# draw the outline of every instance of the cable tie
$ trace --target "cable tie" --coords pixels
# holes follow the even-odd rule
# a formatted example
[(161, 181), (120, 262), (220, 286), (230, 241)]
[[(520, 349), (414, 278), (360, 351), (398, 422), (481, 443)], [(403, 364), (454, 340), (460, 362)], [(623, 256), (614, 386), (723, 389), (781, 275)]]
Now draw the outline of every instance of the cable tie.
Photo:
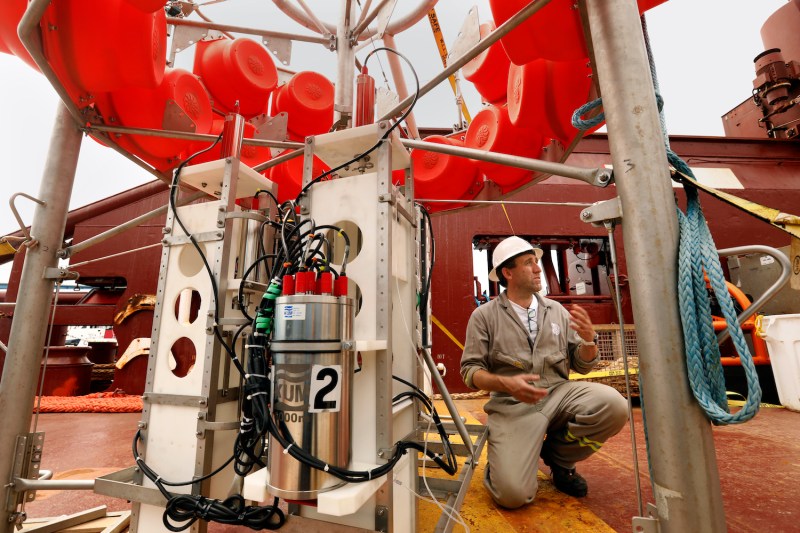
[(371, 481), (371, 479), (372, 471), (370, 470), (367, 471), (368, 475), (368, 480)]
[(155, 480), (153, 480), (154, 484), (159, 484), (160, 479), (161, 481), (161, 476), (159, 475), (158, 474)]
[(294, 444), (292, 443), (290, 443), (288, 447), (284, 449), (283, 454), (285, 454), (285, 455), (289, 453), (289, 451)]
[(246, 348), (250, 349), (251, 348), (263, 348), (263, 346), (256, 344), (246, 344), (245, 347)]
[(325, 464), (323, 471), (326, 472), (330, 471), (329, 470), (329, 465), (327, 464)]
[(267, 392), (263, 391), (262, 391), (251, 394), (248, 398), (248, 399), (252, 399), (252, 397), (262, 395), (267, 395)]

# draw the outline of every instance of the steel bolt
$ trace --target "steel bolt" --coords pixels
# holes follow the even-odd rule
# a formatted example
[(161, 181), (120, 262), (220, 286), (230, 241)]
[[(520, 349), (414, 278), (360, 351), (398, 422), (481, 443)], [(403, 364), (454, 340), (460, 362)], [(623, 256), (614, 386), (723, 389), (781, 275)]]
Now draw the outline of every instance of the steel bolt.
[(167, 234), (171, 233), (171, 228), (170, 227), (166, 227), (162, 228), (162, 234)]
[(586, 220), (590, 218), (591, 217), (591, 213), (588, 211), (583, 211), (580, 216), (581, 216), (582, 219)]

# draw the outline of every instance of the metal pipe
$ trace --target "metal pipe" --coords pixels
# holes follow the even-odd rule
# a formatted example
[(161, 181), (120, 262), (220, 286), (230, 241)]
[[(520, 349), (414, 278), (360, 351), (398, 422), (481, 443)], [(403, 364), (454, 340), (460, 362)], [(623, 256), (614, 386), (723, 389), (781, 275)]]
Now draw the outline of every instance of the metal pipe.
[(317, 28), (318, 32), (324, 36), (327, 32), (321, 20), (319, 19), (305, 2), (304, 0), (297, 0), (298, 3)]
[(585, 5), (610, 142), (610, 150), (623, 211), (623, 234), (640, 357), (639, 376), (646, 421), (653, 490), (660, 531), (667, 533), (702, 530), (709, 533), (726, 531), (726, 527), (711, 426), (694, 398), (689, 387), (677, 296), (677, 277), (678, 223), (665, 149), (637, 6), (635, 0), (586, 0)]
[[(423, 96), (479, 54), (485, 50), (515, 28), (533, 14), (548, 4), (550, 0), (535, 0), (498, 27), (446, 68), (420, 89), (419, 97)], [(393, 118), (409, 105), (413, 96), (404, 99), (377, 121)]]
[[(201, 141), (214, 141), (220, 136), (212, 134), (202, 134), (170, 130), (162, 130), (121, 126), (108, 126), (107, 125), (91, 125), (84, 128), (88, 133), (93, 131), (126, 134), (132, 134), (151, 137), (159, 137)], [(244, 138), (243, 144), (248, 145), (268, 147), (284, 149), (292, 149), (303, 148), (303, 143), (287, 141), (278, 141)]]
[(33, 246), (36, 241), (33, 240), (24, 223), (15, 205), (15, 201), (18, 196), (24, 197), (39, 205), (45, 206), (44, 202), (25, 193), (20, 192), (12, 195), (9, 199), (9, 206), (20, 228), (20, 230), (23, 234), (25, 239), (23, 244), (29, 246)]
[[(167, 204), (156, 209), (132, 219), (116, 227), (96, 235), (79, 243), (58, 250), (57, 256), (63, 259), (71, 257), (73, 255), (90, 247), (105, 241), (128, 230), (138, 226), (142, 223), (163, 214), (167, 212), (168, 206)], [(201, 198), (209, 196), (204, 192), (198, 192), (181, 199), (177, 205), (185, 205)]]
[(361, 11), (358, 19), (355, 23), (356, 27), (358, 27), (364, 19), (369, 12), (370, 6), (371, 6), (372, 0), (366, 0), (361, 8)]
[[(439, 0), (422, 0), (418, 6), (410, 11), (406, 16), (395, 20), (388, 25), (385, 31), (388, 33), (397, 34), (409, 28), (418, 22)], [(317, 30), (311, 20), (289, 0), (272, 0), (276, 7), (298, 23), (313, 31)], [(325, 28), (329, 34), (337, 34), (337, 26), (323, 22)], [(369, 29), (361, 33), (360, 38), (367, 39), (373, 36), (377, 30)]]
[[(18, 300), (12, 321), (7, 355), (0, 383), (0, 410), (4, 417), (4, 427), (0, 434), (0, 481), (0, 501), (6, 502), (14, 488), (4, 484), (14, 476), (16, 436), (29, 433), (36, 388), (50, 306), (53, 295), (53, 281), (42, 277), (46, 268), (55, 268), (58, 264), (56, 253), (62, 243), (69, 202), (72, 192), (82, 135), (66, 106), (58, 105), (51, 141), (38, 196), (47, 206), (36, 206), (31, 231), (39, 240), (39, 246), (27, 250), (20, 280), (19, 291), (26, 296)], [(10, 533), (13, 529), (14, 514), (4, 504), (0, 509), (0, 532)]]
[(450, 203), (465, 204), (488, 205), (497, 205), (501, 204), (508, 205), (536, 205), (555, 206), (578, 207), (588, 207), (594, 204), (574, 202), (554, 202), (522, 201), (492, 200), (464, 200), (452, 199), (416, 199), (415, 202), (426, 203)]
[(424, 348), (421, 351), (425, 362), (431, 374), (433, 380), (441, 394), (442, 398), (452, 417), (452, 420), (464, 444), (467, 448), (469, 452), (468, 461), (474, 459), (474, 453), (475, 449), (468, 430), (462, 420), (451, 396), (444, 382), (428, 349)]
[(380, 0), (376, 6), (374, 10), (364, 17), (352, 31), (352, 40), (357, 41), (359, 36), (379, 14), (382, 8), (392, 0)]
[[(773, 257), (780, 265), (782, 269), (780, 276), (768, 289), (737, 317), (739, 323), (741, 324), (760, 309), (782, 288), (789, 282), (792, 271), (791, 263), (784, 253), (776, 248), (760, 245), (750, 245), (718, 250), (718, 254), (721, 256), (739, 255), (749, 253), (762, 253)], [(731, 335), (727, 327), (716, 336), (719, 343), (723, 342)]]
[(93, 490), (95, 485), (95, 480), (36, 480), (19, 478), (15, 478), (13, 482), (14, 486), (14, 490), (18, 492), (32, 490), (38, 491), (45, 490)]
[(321, 37), (270, 31), (254, 28), (231, 25), (221, 24), (210, 22), (190, 20), (181, 18), (167, 17), (167, 24), (177, 26), (183, 26), (207, 29), (212, 29), (225, 32), (241, 33), (266, 37), (278, 38), (305, 42), (322, 44), (326, 46), (329, 44), (329, 39)]
[[(394, 82), (395, 88), (399, 98), (405, 100), (409, 95), (405, 78), (400, 62), (400, 58), (396, 54), (388, 53), (387, 57)], [(409, 132), (414, 139), (421, 139), (413, 111), (406, 117), (406, 121)], [(389, 34), (384, 34), (383, 38), (384, 44), (388, 47), (396, 50), (397, 46), (393, 35)]]
[(492, 152), (470, 148), (447, 145), (407, 139), (401, 139), (402, 144), (409, 148), (448, 154), (500, 164), (508, 166), (576, 179), (589, 184), (603, 186), (607, 185), (610, 181), (612, 173), (611, 169), (601, 168), (588, 169), (570, 166), (560, 163), (550, 162), (519, 156)]
[(283, 154), (277, 157), (273, 158), (266, 162), (253, 167), (254, 170), (260, 173), (267, 169), (278, 165), (284, 162), (295, 158), (304, 155), (304, 149), (300, 148), (288, 153)]
[(350, 28), (355, 15), (355, 2), (343, 1), (339, 24), (336, 31), (337, 43), (336, 51), (337, 55), (337, 78), (335, 86), (334, 121), (336, 127), (352, 127), (355, 58), (355, 50), (350, 41)]

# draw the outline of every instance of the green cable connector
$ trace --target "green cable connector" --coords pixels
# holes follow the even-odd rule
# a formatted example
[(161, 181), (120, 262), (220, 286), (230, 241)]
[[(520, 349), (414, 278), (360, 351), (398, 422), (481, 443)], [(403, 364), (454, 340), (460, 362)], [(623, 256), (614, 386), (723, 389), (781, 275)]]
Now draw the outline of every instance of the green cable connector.
[(282, 289), (280, 280), (276, 278), (272, 280), (267, 290), (264, 294), (255, 319), (255, 333), (258, 335), (269, 336), (272, 331), (272, 327), (275, 309), (275, 300), (281, 295)]

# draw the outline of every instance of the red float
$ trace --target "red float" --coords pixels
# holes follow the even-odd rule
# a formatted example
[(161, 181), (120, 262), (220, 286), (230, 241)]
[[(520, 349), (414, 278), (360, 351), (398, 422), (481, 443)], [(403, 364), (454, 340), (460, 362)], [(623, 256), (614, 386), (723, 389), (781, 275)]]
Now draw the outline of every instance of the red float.
[[(460, 199), (465, 197), (470, 189), (474, 189), (475, 182), (478, 177), (478, 170), (474, 160), (454, 156), (446, 154), (415, 149), (411, 154), (411, 158), (414, 178), (415, 197), (426, 199)], [(433, 135), (425, 138), (426, 142), (464, 147), (464, 141), (455, 138)]]
[(319, 73), (308, 71), (303, 71), (294, 75), (288, 83), (279, 87), (273, 95), (272, 108), (272, 116), (276, 115), (281, 112), (288, 112), (288, 130), (299, 138), (328, 132), (333, 122), (334, 86), (330, 81)]
[(556, 139), (566, 146), (577, 135), (578, 130), (572, 126), (571, 118), (575, 110), (588, 101), (592, 82), (592, 72), (586, 60), (563, 62), (556, 62), (540, 59), (521, 66), (511, 65), (508, 78), (508, 112), (510, 120), (515, 126), (529, 128), (541, 132), (543, 136)]
[(38, 68), (19, 39), (17, 32), (18, 25), (27, 7), (27, 0), (4, 0), (0, 2), (0, 52), (15, 55), (37, 70)]
[(79, 2), (53, 2), (42, 24), (53, 30), (42, 32), (46, 50), (51, 51), (57, 48), (60, 58), (52, 63), (62, 82), (68, 78), (81, 91), (92, 94), (130, 88), (155, 88), (162, 82), (166, 65), (166, 15), (162, 8), (148, 14), (124, 0), (86, 0)]
[[(479, 112), (468, 127), (466, 136), (465, 145), (470, 148), (498, 153), (522, 156), (532, 158), (538, 157), (542, 150), (542, 134), (534, 130), (515, 127), (510, 121), (507, 106), (499, 107), (491, 105)], [(502, 187), (518, 183), (525, 180), (531, 175), (531, 171), (484, 161), (477, 161), (478, 168), (485, 173), (487, 177)]]
[[(556, 61), (568, 61), (588, 58), (588, 53), (577, 3), (572, 0), (552, 0), (500, 40), (512, 64), (521, 65), (540, 58)], [(499, 26), (529, 4), (529, 0), (490, 0), (490, 6), (495, 21)], [(641, 14), (667, 0), (639, 0), (638, 5)]]
[[(294, 200), (300, 192), (302, 187), (304, 159), (304, 156), (299, 156), (269, 169), (267, 176), (278, 185), (278, 191), (277, 198), (280, 203), (290, 200)], [(312, 174), (316, 177), (331, 169), (315, 156), (313, 160)], [(294, 150), (289, 149), (284, 151), (279, 155), (283, 155)]]
[[(154, 89), (122, 89), (110, 93), (110, 102), (113, 115), (105, 118), (107, 123), (114, 122), (128, 126), (152, 129), (182, 129), (170, 123), (170, 117), (177, 121), (188, 119), (194, 123), (193, 133), (210, 133), (213, 119), (211, 104), (204, 88), (195, 75), (183, 69), (168, 69), (160, 85)], [(180, 159), (182, 152), (188, 148), (192, 141), (186, 140), (134, 135), (129, 138), (140, 149), (132, 151), (137, 154), (145, 153), (156, 158)]]
[(210, 41), (201, 41), (197, 43), (193, 70), (203, 81), (214, 101), (214, 107), (222, 111), (229, 112), (234, 111), (237, 103), (239, 114), (248, 119), (265, 112), (270, 95), (277, 85), (277, 70), (267, 50), (259, 43), (250, 39), (240, 38), (233, 40), (224, 38)]

